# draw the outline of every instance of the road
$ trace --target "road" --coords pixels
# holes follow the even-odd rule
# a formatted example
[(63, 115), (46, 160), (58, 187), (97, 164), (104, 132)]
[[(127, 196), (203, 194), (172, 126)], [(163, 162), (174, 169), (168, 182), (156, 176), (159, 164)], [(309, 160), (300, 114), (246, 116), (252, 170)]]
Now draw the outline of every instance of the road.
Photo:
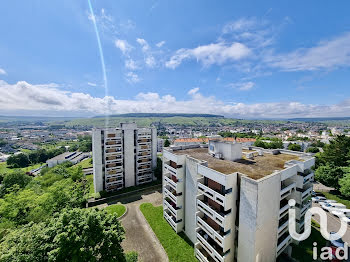
[(125, 251), (136, 251), (139, 255), (139, 261), (148, 262), (167, 262), (168, 258), (164, 250), (145, 219), (144, 218), (139, 208), (140, 204), (146, 202), (156, 205), (162, 205), (162, 193), (154, 190), (149, 192), (143, 192), (117, 201), (127, 206), (127, 214), (120, 220), (126, 232), (125, 239), (121, 244)]
[[(327, 226), (328, 232), (334, 231), (336, 232), (339, 230), (340, 226), (340, 219), (336, 217), (332, 214), (328, 212), (326, 212), (327, 214)], [(343, 241), (349, 243), (350, 245), (350, 227), (348, 224), (348, 228), (346, 234), (342, 237)], [(314, 215), (313, 218), (315, 220), (319, 223), (320, 221), (320, 219), (318, 215)], [(318, 203), (313, 203), (312, 206), (321, 207)]]

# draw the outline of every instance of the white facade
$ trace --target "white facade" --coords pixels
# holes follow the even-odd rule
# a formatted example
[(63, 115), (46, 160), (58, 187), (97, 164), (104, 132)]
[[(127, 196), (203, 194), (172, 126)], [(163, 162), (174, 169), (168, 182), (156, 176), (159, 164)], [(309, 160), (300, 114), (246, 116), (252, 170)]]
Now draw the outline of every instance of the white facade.
[[(281, 149), (281, 154), (274, 156), (273, 151), (256, 148), (242, 152), (242, 146), (236, 143), (226, 143), (214, 142), (208, 149), (193, 146), (189, 148), (184, 146), (163, 150), (163, 175), (164, 217), (177, 233), (183, 231), (195, 245), (195, 254), (199, 261), (230, 261), (249, 262), (264, 261), (268, 262), (275, 261), (278, 255), (285, 251), (292, 241), (288, 231), (288, 200), (292, 198), (296, 200), (297, 226), (300, 231), (303, 227), (304, 215), (310, 206), (309, 198), (312, 188), (313, 174), (311, 168), (316, 160), (310, 155)], [(264, 164), (268, 164), (274, 157), (278, 158), (279, 164), (283, 164), (281, 168), (274, 170), (274, 166), (268, 170), (272, 170), (270, 174), (261, 174)], [(253, 159), (241, 159), (244, 154), (251, 154)], [(243, 170), (250, 170), (248, 175), (241, 172)], [(288, 160), (283, 162), (285, 154), (289, 156)], [(263, 165), (260, 160), (267, 158)], [(224, 156), (229, 157), (230, 161), (226, 160)]]
[(150, 182), (154, 180), (153, 170), (157, 164), (157, 132), (155, 128), (137, 128), (136, 124), (132, 123), (122, 123), (120, 128), (94, 129), (92, 133), (93, 151), (93, 161), (94, 183), (95, 193), (104, 190), (108, 192), (117, 190)]

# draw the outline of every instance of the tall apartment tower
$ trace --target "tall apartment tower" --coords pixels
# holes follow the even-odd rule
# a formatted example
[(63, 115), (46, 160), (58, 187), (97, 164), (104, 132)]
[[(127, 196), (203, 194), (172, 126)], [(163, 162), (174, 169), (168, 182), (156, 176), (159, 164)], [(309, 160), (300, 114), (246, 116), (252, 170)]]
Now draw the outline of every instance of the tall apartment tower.
[(316, 160), (311, 155), (287, 150), (266, 150), (254, 147), (243, 148), (242, 144), (223, 141), (209, 141), (209, 146), (203, 145), (181, 146), (163, 149), (163, 198), (164, 217), (177, 233), (183, 231), (195, 245), (195, 256), (202, 262), (212, 261), (221, 262), (233, 261), (246, 262), (273, 262), (283, 252), (289, 253), (292, 249), (289, 245), (293, 240), (289, 234), (288, 225), (288, 199), (296, 199), (297, 232), (303, 231), (305, 214), (311, 205), (310, 198), (314, 174), (311, 169)]
[(157, 130), (154, 128), (137, 128), (136, 123), (121, 123), (120, 128), (97, 129), (93, 129), (92, 135), (93, 153), (93, 163), (94, 185), (95, 193), (104, 190), (108, 192), (146, 183), (153, 181), (154, 177), (153, 170), (157, 164)]

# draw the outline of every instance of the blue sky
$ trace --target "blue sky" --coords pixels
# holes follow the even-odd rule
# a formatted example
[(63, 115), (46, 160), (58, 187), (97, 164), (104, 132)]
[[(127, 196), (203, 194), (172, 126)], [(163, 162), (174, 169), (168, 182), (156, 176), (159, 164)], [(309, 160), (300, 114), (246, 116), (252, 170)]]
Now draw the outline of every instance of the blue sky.
[[(296, 1), (292, 2), (274, 1), (216, 1), (119, 1), (91, 0), (94, 15), (90, 13), (88, 1), (22, 1), (15, 0), (3, 2), (0, 11), (0, 78), (0, 98), (1, 114), (22, 115), (91, 116), (104, 113), (149, 112), (182, 112), (223, 114), (227, 116), (249, 118), (268, 118), (334, 116), (350, 116), (350, 32), (349, 1)], [(99, 50), (94, 25), (94, 21), (98, 30), (104, 56), (107, 80), (107, 88), (104, 82)]]

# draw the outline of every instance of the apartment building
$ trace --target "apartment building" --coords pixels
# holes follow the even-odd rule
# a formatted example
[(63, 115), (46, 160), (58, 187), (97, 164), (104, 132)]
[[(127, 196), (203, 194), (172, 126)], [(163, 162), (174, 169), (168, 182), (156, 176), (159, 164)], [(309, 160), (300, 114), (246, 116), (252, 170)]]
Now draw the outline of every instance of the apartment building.
[(314, 174), (311, 168), (315, 162), (315, 158), (308, 154), (284, 150), (266, 150), (254, 147), (244, 148), (242, 143), (210, 140), (208, 145), (198, 145), (171, 147), (163, 149), (163, 197), (164, 217), (177, 233), (183, 231), (195, 245), (195, 254), (199, 261), (205, 262), (210, 261), (225, 262), (229, 261), (250, 262), (274, 261), (283, 252), (289, 253), (291, 249), (290, 244), (293, 241), (288, 230), (288, 199), (296, 199), (297, 228), (299, 232), (303, 230), (304, 216), (311, 205), (310, 198)]
[(154, 128), (137, 128), (136, 123), (121, 123), (120, 128), (94, 129), (92, 133), (93, 155), (93, 163), (94, 185), (95, 193), (104, 190), (108, 192), (119, 190), (123, 188), (139, 185), (153, 181), (154, 177), (153, 170), (157, 164), (157, 130)]

